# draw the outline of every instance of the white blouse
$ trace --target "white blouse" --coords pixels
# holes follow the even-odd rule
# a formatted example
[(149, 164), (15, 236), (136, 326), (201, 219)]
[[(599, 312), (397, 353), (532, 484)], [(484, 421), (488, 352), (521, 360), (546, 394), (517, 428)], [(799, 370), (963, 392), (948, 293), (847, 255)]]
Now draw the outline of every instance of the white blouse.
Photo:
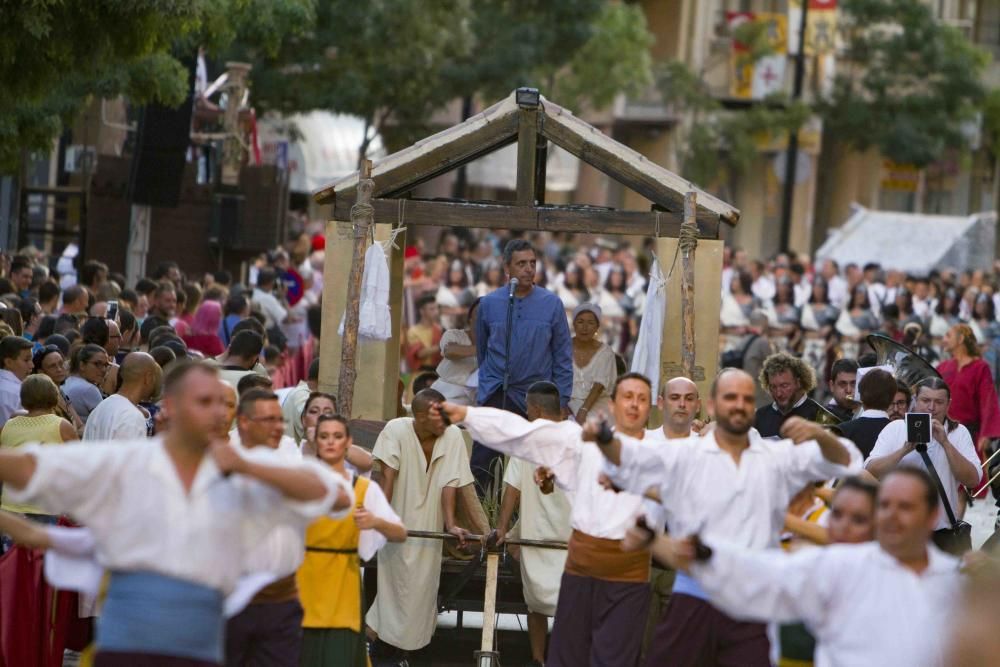
[(585, 367), (581, 368), (576, 363), (574, 357), (573, 368), (573, 386), (569, 406), (574, 415), (579, 411), (595, 383), (600, 383), (604, 388), (590, 412), (595, 413), (599, 410), (607, 411), (610, 401), (610, 393), (617, 377), (616, 359), (613, 351), (608, 345), (602, 344), (598, 350)]

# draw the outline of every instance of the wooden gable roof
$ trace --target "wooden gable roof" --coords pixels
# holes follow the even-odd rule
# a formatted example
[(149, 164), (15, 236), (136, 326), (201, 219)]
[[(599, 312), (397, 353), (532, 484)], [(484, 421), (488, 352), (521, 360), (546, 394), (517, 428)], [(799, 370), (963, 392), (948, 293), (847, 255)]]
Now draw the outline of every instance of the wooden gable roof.
[[(520, 108), (513, 94), (466, 120), (375, 162), (371, 173), (375, 183), (374, 200), (381, 200), (400, 197), (418, 185), (512, 143), (526, 143), (525, 137), (530, 137), (532, 153), (536, 137), (549, 140), (652, 202), (655, 209), (667, 212), (676, 220), (682, 215), (684, 194), (693, 189), (697, 195), (697, 216), (700, 226), (717, 230), (719, 223), (734, 225), (739, 221), (740, 210), (699, 189), (683, 178), (604, 134), (566, 109), (542, 97), (537, 108)], [(334, 204), (337, 211), (354, 202), (359, 173), (354, 172), (323, 187), (313, 195), (319, 204)], [(480, 210), (489, 216), (488, 209), (508, 209), (516, 207), (511, 203), (493, 206), (483, 205), (465, 209), (467, 214)], [(630, 233), (617, 227), (608, 233)], [(573, 208), (550, 206), (545, 211)], [(632, 233), (649, 233), (638, 229)]]

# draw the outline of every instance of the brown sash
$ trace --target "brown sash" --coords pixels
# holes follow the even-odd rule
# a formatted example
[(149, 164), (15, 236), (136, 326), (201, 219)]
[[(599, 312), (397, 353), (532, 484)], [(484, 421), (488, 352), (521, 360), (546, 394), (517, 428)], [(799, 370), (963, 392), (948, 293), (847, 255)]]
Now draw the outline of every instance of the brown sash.
[(569, 540), (565, 571), (576, 576), (585, 576), (609, 581), (647, 583), (649, 578), (650, 554), (648, 550), (625, 552), (621, 550), (621, 540), (616, 540), (594, 537), (574, 529)]
[(252, 600), (250, 604), (265, 603), (289, 602), (298, 599), (298, 592), (295, 573), (275, 581), (260, 590)]

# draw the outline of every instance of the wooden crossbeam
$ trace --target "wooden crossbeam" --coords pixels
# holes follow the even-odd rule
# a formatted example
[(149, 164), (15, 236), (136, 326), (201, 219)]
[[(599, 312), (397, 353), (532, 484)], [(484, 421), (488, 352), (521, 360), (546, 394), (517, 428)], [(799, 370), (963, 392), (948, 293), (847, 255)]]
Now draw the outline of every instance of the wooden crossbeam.
[[(543, 206), (520, 206), (507, 204), (430, 200), (418, 200), (376, 198), (371, 201), (374, 208), (374, 219), (377, 224), (395, 224), (521, 230), (538, 230), (583, 233), (678, 237), (682, 219), (672, 212), (623, 211), (591, 207)], [(706, 219), (698, 218), (699, 237), (716, 239), (719, 233), (719, 221), (714, 218)], [(337, 198), (334, 210), (334, 220), (350, 220), (350, 203)]]

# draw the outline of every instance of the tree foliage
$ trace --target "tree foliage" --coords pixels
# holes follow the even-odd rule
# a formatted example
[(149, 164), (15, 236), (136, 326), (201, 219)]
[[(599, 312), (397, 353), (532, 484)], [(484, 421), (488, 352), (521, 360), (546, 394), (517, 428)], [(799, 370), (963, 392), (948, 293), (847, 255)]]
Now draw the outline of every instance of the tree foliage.
[(760, 151), (760, 145), (798, 130), (809, 118), (811, 111), (803, 102), (789, 100), (783, 94), (777, 94), (745, 109), (727, 110), (710, 91), (700, 76), (678, 61), (665, 62), (657, 73), (657, 83), (665, 102), (677, 112), (685, 112), (690, 115), (689, 123), (680, 129), (682, 147), (680, 151), (681, 171), (694, 182), (707, 186), (729, 175), (742, 173), (751, 168)]
[(601, 0), (563, 0), (555, 3), (532, 0), (444, 0), (432, 3), (415, 3), (410, 0), (375, 0), (363, 3), (346, 0), (333, 0), (321, 4), (315, 26), (307, 35), (285, 40), (275, 56), (257, 58), (251, 75), (255, 102), (263, 108), (289, 112), (320, 109), (357, 115), (367, 120), (370, 136), (378, 131), (392, 148), (404, 145), (428, 133), (432, 114), (454, 99), (480, 96), (487, 101), (497, 100), (523, 84), (539, 87), (546, 96), (575, 109), (584, 104), (599, 107), (607, 105), (619, 91), (635, 90), (651, 80), (648, 48), (652, 40), (640, 8)]
[(9, 0), (0, 6), (0, 140), (0, 172), (16, 172), (23, 150), (48, 150), (53, 140), (93, 96), (113, 97), (124, 94), (136, 105), (154, 101), (173, 106), (182, 102), (187, 93), (188, 72), (178, 58), (195, 56), (198, 46), (219, 50), (238, 38), (252, 42), (262, 51), (274, 50), (282, 36), (299, 31), (313, 20), (313, 0), (88, 0)]
[[(830, 94), (809, 106), (778, 94), (740, 110), (726, 111), (705, 85), (700, 75), (677, 61), (663, 64), (656, 77), (665, 100), (679, 112), (690, 112), (693, 120), (681, 129), (680, 153), (684, 174), (705, 185), (730, 172), (741, 173), (752, 166), (761, 139), (797, 130), (814, 112), (823, 119), (824, 132), (859, 151), (874, 147), (891, 160), (923, 167), (940, 158), (949, 149), (964, 149), (967, 141), (962, 126), (982, 110), (988, 139), (992, 130), (1000, 144), (1000, 102), (994, 93), (988, 100), (980, 76), (989, 56), (972, 45), (959, 31), (936, 20), (929, 6), (919, 0), (842, 0), (838, 4), (845, 50), (837, 56), (837, 72)], [(734, 39), (745, 46), (743, 62), (753, 62), (771, 53), (762, 22), (748, 21), (735, 30)]]
[(846, 50), (838, 59), (838, 70), (832, 92), (817, 108), (823, 116), (825, 131), (860, 151), (873, 147), (896, 162), (924, 166), (940, 158), (947, 149), (963, 149), (966, 144), (961, 124), (973, 118), (986, 96), (980, 76), (989, 56), (974, 46), (956, 29), (937, 21), (928, 5), (918, 0), (841, 0)]

